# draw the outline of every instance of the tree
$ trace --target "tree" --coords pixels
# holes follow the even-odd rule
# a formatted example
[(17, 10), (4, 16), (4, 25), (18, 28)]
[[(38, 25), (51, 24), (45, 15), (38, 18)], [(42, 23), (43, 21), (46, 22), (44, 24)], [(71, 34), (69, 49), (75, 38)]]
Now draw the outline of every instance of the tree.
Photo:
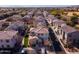
[(56, 10), (51, 10), (51, 14), (55, 16), (57, 13), (58, 15), (58, 11)]
[(78, 17), (76, 16), (72, 16), (71, 19), (71, 21), (74, 27), (77, 23)]
[(64, 14), (64, 10), (62, 9), (58, 11), (63, 15)]
[(51, 10), (51, 14), (55, 16), (59, 19), (61, 19), (63, 17), (60, 15), (64, 14), (64, 10), (59, 10), (53, 9), (55, 10)]
[(77, 29), (79, 29), (79, 24), (76, 24), (75, 27)]

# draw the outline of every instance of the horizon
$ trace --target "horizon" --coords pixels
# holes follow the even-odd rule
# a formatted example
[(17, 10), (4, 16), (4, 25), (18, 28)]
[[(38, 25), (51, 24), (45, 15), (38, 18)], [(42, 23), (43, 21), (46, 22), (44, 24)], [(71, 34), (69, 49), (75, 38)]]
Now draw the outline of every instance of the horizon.
[(77, 6), (79, 5), (0, 5), (0, 7), (68, 7)]

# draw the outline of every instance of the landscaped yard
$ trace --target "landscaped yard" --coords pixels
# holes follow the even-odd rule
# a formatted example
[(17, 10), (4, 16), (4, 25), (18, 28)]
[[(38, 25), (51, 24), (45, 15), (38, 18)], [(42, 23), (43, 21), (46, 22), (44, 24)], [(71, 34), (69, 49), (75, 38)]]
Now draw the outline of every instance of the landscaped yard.
[(23, 39), (23, 43), (25, 48), (29, 47), (28, 46), (29, 40), (28, 39), (28, 35), (25, 35)]

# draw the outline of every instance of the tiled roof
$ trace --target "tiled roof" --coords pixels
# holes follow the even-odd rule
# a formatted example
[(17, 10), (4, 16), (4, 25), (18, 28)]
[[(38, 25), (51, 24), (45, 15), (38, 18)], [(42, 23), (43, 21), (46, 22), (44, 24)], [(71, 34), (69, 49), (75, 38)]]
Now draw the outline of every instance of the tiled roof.
[(71, 27), (67, 25), (63, 26), (61, 28), (65, 33), (69, 33), (77, 31), (77, 30), (72, 27)]
[(22, 18), (30, 19), (31, 18), (30, 15), (26, 15)]
[(61, 20), (55, 19), (57, 20), (53, 20), (53, 24), (54, 23), (60, 26), (63, 24), (64, 24), (66, 23), (62, 20)]
[(48, 18), (53, 19), (54, 19), (54, 16), (52, 15), (48, 15)]
[(19, 27), (22, 26), (20, 27), (24, 26), (24, 22), (16, 21), (18, 22), (15, 22), (8, 26), (5, 30), (15, 30)]
[(23, 20), (31, 20), (33, 18), (29, 15), (25, 15), (23, 18)]
[(39, 10), (35, 13), (37, 14), (41, 14), (43, 13)]
[(12, 18), (14, 19), (18, 19), (16, 18), (21, 19), (22, 18), (21, 15), (13, 15)]
[(40, 39), (36, 36), (29, 36), (29, 39), (34, 39), (35, 40)]
[(37, 19), (44, 19), (44, 17), (42, 16), (38, 16)]
[(15, 35), (17, 34), (17, 31), (0, 31), (0, 39), (3, 40), (10, 39)]
[(48, 33), (48, 29), (47, 28), (43, 28), (39, 27), (41, 28), (31, 28), (30, 30), (31, 32), (42, 33)]
[(33, 12), (29, 12), (26, 14), (31, 15), (33, 14)]
[(48, 29), (46, 28), (41, 28), (36, 32), (39, 33), (48, 33)]

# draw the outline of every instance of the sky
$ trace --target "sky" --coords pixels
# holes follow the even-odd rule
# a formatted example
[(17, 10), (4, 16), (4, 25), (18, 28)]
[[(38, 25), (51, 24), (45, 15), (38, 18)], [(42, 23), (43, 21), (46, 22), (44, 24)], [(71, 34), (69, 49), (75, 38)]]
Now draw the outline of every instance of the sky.
[(73, 5), (0, 5), (0, 7), (68, 7)]
[(5, 6), (8, 5), (6, 6), (13, 5), (79, 5), (79, 0), (0, 0), (0, 6), (5, 5)]

